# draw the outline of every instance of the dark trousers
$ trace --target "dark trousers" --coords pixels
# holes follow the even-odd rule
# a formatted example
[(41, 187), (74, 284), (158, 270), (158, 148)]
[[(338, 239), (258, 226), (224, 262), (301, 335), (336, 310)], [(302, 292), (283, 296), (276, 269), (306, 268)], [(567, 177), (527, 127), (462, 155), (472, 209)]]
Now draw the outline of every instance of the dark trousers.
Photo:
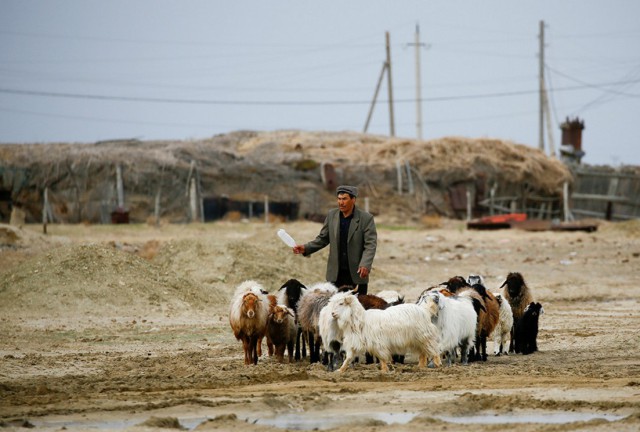
[[(344, 286), (350, 286), (352, 289), (356, 287), (352, 279), (348, 270), (344, 270), (340, 269), (337, 280), (333, 283), (336, 287), (340, 288)], [(363, 295), (367, 294), (368, 288), (368, 284), (358, 284), (358, 294)]]

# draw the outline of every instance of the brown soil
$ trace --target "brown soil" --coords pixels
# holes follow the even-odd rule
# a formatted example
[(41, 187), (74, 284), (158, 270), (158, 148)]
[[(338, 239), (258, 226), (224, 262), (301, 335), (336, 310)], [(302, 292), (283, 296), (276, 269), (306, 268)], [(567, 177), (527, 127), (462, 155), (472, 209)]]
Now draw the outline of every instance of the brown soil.
[[(509, 271), (520, 271), (545, 311), (540, 323), (539, 352), (532, 355), (491, 356), (487, 362), (421, 370), (413, 357), (384, 375), (377, 366), (359, 364), (341, 375), (309, 363), (281, 364), (264, 355), (257, 366), (244, 367), (241, 343), (234, 339), (227, 319), (230, 296), (237, 285), (245, 279), (256, 279), (272, 292), (291, 276), (310, 284), (323, 280), (326, 250), (306, 259), (292, 254), (274, 234), (282, 226), (299, 242), (312, 239), (321, 226), (307, 221), (283, 225), (248, 222), (150, 226), (49, 225), (46, 237), (35, 224), (20, 229), (0, 224), (0, 424), (13, 431), (31, 423), (41, 430), (83, 430), (99, 427), (105, 430), (153, 430), (185, 427), (200, 430), (281, 430), (284, 426), (352, 431), (454, 430), (589, 431), (640, 430), (640, 222), (601, 223), (597, 232), (468, 231), (462, 222), (430, 220), (427, 225), (392, 226), (379, 217), (379, 246), (369, 290), (397, 289), (413, 302), (422, 290), (454, 275), (483, 274), (489, 288), (496, 291)], [(511, 423), (527, 414), (537, 416), (528, 423)], [(556, 414), (567, 418), (556, 425), (549, 422)]]

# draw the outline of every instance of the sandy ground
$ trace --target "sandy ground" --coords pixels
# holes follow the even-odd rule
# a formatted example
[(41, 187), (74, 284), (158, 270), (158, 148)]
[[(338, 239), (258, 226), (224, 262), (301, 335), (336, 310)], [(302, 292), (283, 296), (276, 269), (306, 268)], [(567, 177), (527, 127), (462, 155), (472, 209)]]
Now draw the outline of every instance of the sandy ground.
[(322, 365), (307, 363), (280, 364), (265, 354), (256, 366), (244, 367), (241, 343), (235, 340), (227, 320), (230, 297), (236, 286), (245, 279), (256, 279), (272, 292), (292, 276), (310, 284), (323, 279), (326, 255), (325, 250), (309, 258), (295, 256), (274, 235), (281, 226), (300, 242), (314, 238), (321, 225), (309, 222), (278, 224), (231, 222), (186, 225), (130, 226), (49, 225), (46, 237), (41, 226), (0, 227), (0, 425), (11, 431), (33, 424), (38, 430), (150, 430), (184, 428), (199, 430), (239, 430), (328, 429), (344, 431), (467, 430), (567, 431), (640, 430), (640, 222), (602, 223), (596, 232), (470, 231), (459, 221), (443, 221), (440, 228), (386, 223), (378, 219), (379, 247), (369, 288), (370, 294), (385, 289), (399, 290), (412, 303), (422, 290), (456, 275), (483, 274), (489, 288), (496, 291), (509, 271), (520, 271), (545, 311), (540, 323), (539, 352), (532, 355), (492, 356), (485, 362), (434, 369), (419, 369), (414, 356), (385, 374), (377, 366), (359, 364), (342, 374), (326, 371)]

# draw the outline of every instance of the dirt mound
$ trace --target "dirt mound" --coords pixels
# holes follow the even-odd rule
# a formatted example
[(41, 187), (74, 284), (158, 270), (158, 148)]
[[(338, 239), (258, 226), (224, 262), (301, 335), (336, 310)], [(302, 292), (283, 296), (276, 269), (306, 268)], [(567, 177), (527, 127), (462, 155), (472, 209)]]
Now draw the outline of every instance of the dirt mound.
[(189, 308), (199, 308), (212, 299), (187, 279), (177, 277), (132, 254), (97, 244), (61, 246), (26, 261), (20, 266), (2, 275), (0, 282), (0, 309), (22, 310), (24, 315), (65, 316), (71, 309), (75, 313), (96, 316), (142, 312), (149, 313), (153, 311), (167, 314)]
[[(228, 225), (230, 230), (237, 229), (237, 233), (224, 238), (205, 236), (199, 239), (172, 240), (162, 245), (153, 261), (159, 267), (169, 269), (178, 277), (191, 279), (199, 286), (206, 287), (208, 292), (216, 293), (225, 309), (235, 289), (243, 281), (249, 279), (259, 281), (269, 292), (275, 292), (287, 279), (294, 278), (310, 284), (324, 279), (324, 268), (326, 257), (323, 253), (316, 254), (311, 260), (297, 256), (276, 237), (277, 227), (266, 227), (253, 232), (244, 233), (242, 225)], [(316, 236), (316, 232), (310, 232), (307, 236)], [(314, 229), (319, 229), (314, 225), (310, 226)]]
[(13, 250), (26, 248), (39, 247), (49, 244), (59, 242), (60, 239), (39, 235), (28, 230), (25, 230), (19, 227), (6, 224), (0, 224), (0, 250), (5, 249), (13, 249)]

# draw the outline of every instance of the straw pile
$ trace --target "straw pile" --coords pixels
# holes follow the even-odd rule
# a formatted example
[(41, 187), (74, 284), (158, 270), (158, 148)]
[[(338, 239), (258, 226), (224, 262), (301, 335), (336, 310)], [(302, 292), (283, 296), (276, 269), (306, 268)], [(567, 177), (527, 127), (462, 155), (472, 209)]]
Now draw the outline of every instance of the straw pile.
[(124, 178), (127, 206), (131, 211), (132, 220), (143, 221), (153, 214), (154, 200), (159, 193), (164, 216), (174, 221), (185, 220), (188, 179), (196, 175), (202, 196), (227, 196), (237, 199), (260, 199), (267, 194), (274, 200), (301, 202), (301, 212), (324, 212), (327, 205), (331, 205), (333, 196), (322, 183), (321, 167), (324, 162), (335, 166), (337, 181), (361, 186), (367, 194), (381, 196), (395, 193), (398, 164), (408, 164), (416, 175), (433, 191), (445, 191), (453, 184), (478, 180), (526, 185), (531, 190), (541, 195), (559, 196), (563, 183), (572, 179), (570, 170), (561, 162), (534, 148), (502, 140), (449, 137), (428, 141), (422, 141), (348, 132), (275, 131), (271, 132), (239, 131), (202, 140), (182, 141), (115, 141), (90, 144), (41, 144), (0, 146), (0, 191), (10, 191), (12, 200), (26, 208), (28, 220), (38, 220), (41, 213), (42, 191), (48, 186), (58, 219), (70, 221), (99, 221), (104, 218), (104, 209), (115, 207), (115, 165), (121, 165)]

